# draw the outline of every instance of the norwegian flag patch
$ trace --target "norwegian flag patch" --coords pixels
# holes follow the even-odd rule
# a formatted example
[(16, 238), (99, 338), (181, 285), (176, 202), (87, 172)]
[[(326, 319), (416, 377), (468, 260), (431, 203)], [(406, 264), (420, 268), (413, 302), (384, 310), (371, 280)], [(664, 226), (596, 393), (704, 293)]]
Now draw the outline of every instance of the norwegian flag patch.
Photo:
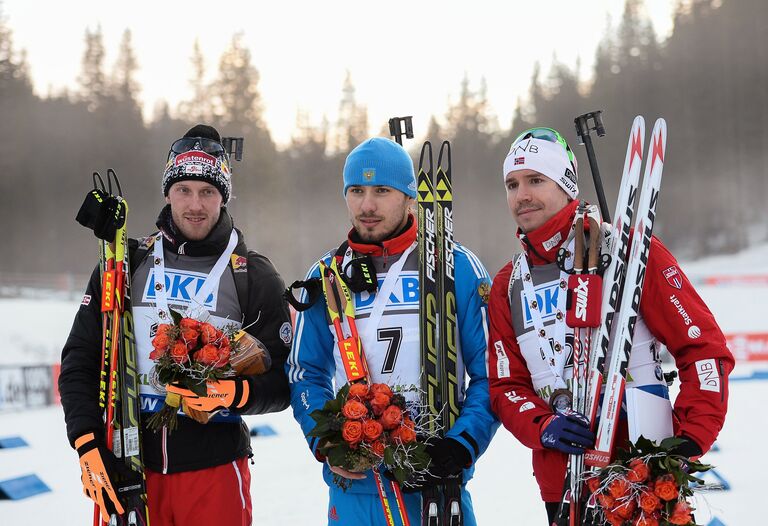
[(515, 166), (524, 164), (525, 162), (525, 157), (516, 157), (514, 160), (514, 164)]
[(683, 284), (682, 277), (676, 266), (672, 266), (662, 271), (662, 272), (668, 284), (673, 287), (677, 289), (681, 289)]

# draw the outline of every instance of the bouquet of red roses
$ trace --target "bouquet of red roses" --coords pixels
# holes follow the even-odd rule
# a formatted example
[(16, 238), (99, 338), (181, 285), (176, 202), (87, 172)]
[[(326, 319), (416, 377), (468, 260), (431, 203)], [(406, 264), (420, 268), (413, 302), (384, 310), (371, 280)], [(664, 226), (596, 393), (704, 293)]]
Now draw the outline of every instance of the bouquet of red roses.
[(668, 526), (673, 525), (694, 526), (690, 498), (695, 490), (705, 487), (704, 482), (692, 474), (709, 470), (711, 466), (669, 452), (683, 441), (678, 438), (667, 438), (658, 445), (641, 436), (635, 444), (630, 444), (629, 451), (619, 450), (617, 461), (600, 470), (598, 475), (589, 477), (585, 481), (589, 490), (596, 499), (596, 504), (606, 523), (612, 526)]
[[(270, 356), (262, 344), (233, 324), (220, 329), (211, 324), (183, 316), (171, 310), (173, 324), (159, 324), (152, 342), (153, 350), (148, 356), (155, 361), (155, 370), (158, 382), (164, 385), (173, 384), (187, 388), (199, 396), (207, 396), (207, 382), (242, 374), (259, 374), (270, 368)], [(149, 427), (156, 431), (166, 425), (170, 432), (177, 427), (177, 411), (181, 404), (181, 396), (175, 393), (167, 393), (163, 407), (148, 420)], [(189, 416), (202, 423), (206, 423), (211, 416), (206, 414), (192, 414), (186, 410)]]
[[(328, 458), (330, 464), (354, 472), (361, 472), (383, 463), (400, 483), (425, 470), (429, 463), (429, 457), (425, 450), (425, 445), (416, 439), (416, 424), (407, 410), (404, 395), (395, 392), (386, 384), (367, 384), (359, 382), (345, 385), (332, 400), (327, 401), (322, 409), (313, 411), (310, 416), (318, 423), (309, 435), (320, 439), (317, 451)], [(349, 482), (334, 475), (334, 481), (344, 489)]]

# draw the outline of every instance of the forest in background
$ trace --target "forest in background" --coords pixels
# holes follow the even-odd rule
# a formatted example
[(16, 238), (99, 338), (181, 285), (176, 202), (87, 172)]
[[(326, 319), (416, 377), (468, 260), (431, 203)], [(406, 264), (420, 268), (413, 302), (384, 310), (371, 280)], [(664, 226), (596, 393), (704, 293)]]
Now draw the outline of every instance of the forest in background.
[[(101, 30), (87, 28), (77, 89), (43, 96), (34, 92), (24, 51), (16, 48), (0, 4), (0, 221), (6, 232), (0, 256), (0, 278), (25, 274), (87, 274), (96, 260), (96, 242), (73, 218), (91, 184), (91, 172), (115, 168), (130, 206), (129, 231), (133, 237), (151, 233), (163, 202), (159, 184), (170, 144), (196, 122), (212, 123), (223, 135), (245, 137), (244, 161), (234, 164), (234, 199), (229, 208), (252, 248), (269, 256), (288, 283), (302, 276), (313, 260), (343, 239), (349, 226), (342, 196), (341, 170), (348, 151), (371, 134), (387, 135), (386, 124), (368, 121), (365, 102), (356, 97), (352, 74), (346, 77), (340, 97), (338, 119), (315, 126), (311, 115), (298, 113), (290, 145), (278, 148), (272, 140), (259, 93), (259, 71), (240, 35), (234, 35), (211, 80), (198, 45), (191, 50), (190, 99), (173, 108), (161, 104), (149, 121), (143, 118), (136, 72), (139, 64), (126, 29), (114, 64), (106, 64)], [(587, 111), (603, 109), (607, 136), (594, 140), (612, 214), (630, 125), (635, 114), (645, 115), (648, 134), (657, 116), (667, 119), (669, 137), (656, 232), (680, 258), (691, 259), (715, 253), (730, 253), (768, 239), (768, 208), (765, 204), (768, 168), (768, 3), (761, 0), (679, 0), (671, 36), (662, 42), (642, 15), (642, 0), (627, 0), (622, 20), (606, 29), (591, 73), (582, 76), (578, 66), (554, 61), (549, 71), (534, 70), (527, 96), (519, 99), (513, 122), (499, 123), (486, 99), (484, 79), (464, 79), (444, 115), (433, 116), (427, 128), (414, 130), (418, 139), (405, 144), (415, 159), (425, 138), (437, 143), (445, 139), (452, 141), (456, 237), (479, 256), (492, 274), (518, 249), (502, 183), (501, 166), (513, 138), (531, 125), (550, 126), (562, 131), (578, 156), (582, 198), (596, 201), (586, 156), (576, 140), (572, 118)], [(514, 52), (513, 38), (509, 50), (493, 50), (502, 55)]]

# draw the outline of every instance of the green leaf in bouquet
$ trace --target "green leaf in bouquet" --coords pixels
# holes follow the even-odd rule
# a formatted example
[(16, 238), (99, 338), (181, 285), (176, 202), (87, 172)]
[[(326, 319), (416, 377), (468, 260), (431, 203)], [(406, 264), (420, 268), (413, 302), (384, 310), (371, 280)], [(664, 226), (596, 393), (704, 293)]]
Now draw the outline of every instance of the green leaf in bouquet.
[(329, 419), (325, 416), (319, 411), (314, 411), (311, 416), (315, 418), (314, 414), (321, 413), (316, 420), (317, 424), (308, 434), (307, 436), (322, 438), (329, 434), (331, 431), (329, 423)]
[(402, 467), (398, 466), (390, 470), (399, 484), (403, 484), (409, 477), (408, 471)]
[(349, 391), (350, 389), (350, 385), (351, 384), (347, 383), (340, 389), (336, 396), (336, 399), (342, 401), (342, 403), (347, 400)]
[(316, 409), (310, 413), (310, 417), (317, 423), (319, 423), (323, 420), (328, 420), (329, 416), (324, 410), (320, 409)]
[(174, 372), (171, 368), (167, 367), (158, 367), (156, 370), (158, 376), (158, 380), (161, 384), (166, 385), (170, 383), (174, 380)]
[(700, 462), (696, 461), (697, 462), (687, 462), (687, 470), (689, 473), (700, 472), (704, 472), (708, 471), (712, 469), (712, 465), (708, 464), (704, 464)]
[(657, 449), (657, 447), (654, 442), (649, 439), (645, 438), (644, 436), (640, 435), (634, 445), (635, 453), (638, 453), (639, 455), (646, 454), (653, 452)]
[(329, 464), (333, 466), (338, 466), (344, 468), (346, 467), (346, 459), (347, 447), (344, 445), (336, 445), (328, 450), (327, 457)]
[(672, 436), (674, 437), (670, 437), (663, 439), (659, 445), (659, 448), (666, 451), (669, 451), (685, 442), (685, 440), (681, 438)]
[(327, 401), (324, 406), (323, 409), (328, 412), (332, 414), (340, 413), (342, 411), (343, 403), (338, 398), (334, 398)]
[(179, 327), (182, 317), (183, 319), (183, 315), (177, 311), (173, 309), (168, 309), (170, 310), (170, 314), (174, 324)]
[(429, 455), (427, 454), (423, 444), (417, 444), (417, 446), (412, 448), (408, 450), (408, 457), (412, 466), (416, 470), (422, 470), (427, 468), (431, 459)]
[(384, 462), (388, 467), (395, 466), (395, 449), (391, 446), (387, 446), (384, 451)]

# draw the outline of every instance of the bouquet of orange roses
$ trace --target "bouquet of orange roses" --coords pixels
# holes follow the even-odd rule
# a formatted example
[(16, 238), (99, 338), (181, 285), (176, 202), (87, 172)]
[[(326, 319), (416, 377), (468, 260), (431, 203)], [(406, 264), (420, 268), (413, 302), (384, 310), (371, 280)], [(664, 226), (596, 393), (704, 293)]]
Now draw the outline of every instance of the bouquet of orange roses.
[(631, 444), (628, 451), (620, 450), (616, 461), (585, 480), (587, 486), (605, 523), (614, 526), (696, 526), (693, 520), (690, 499), (696, 489), (706, 488), (704, 482), (692, 474), (709, 470), (711, 466), (670, 452), (683, 441), (678, 438), (667, 438), (658, 445), (641, 436), (635, 444)]
[[(425, 471), (430, 461), (424, 443), (417, 441), (416, 424), (409, 414), (403, 394), (396, 393), (386, 384), (367, 384), (360, 382), (346, 385), (339, 390), (335, 398), (327, 401), (322, 409), (316, 410), (309, 415), (318, 423), (309, 435), (320, 439), (317, 451), (328, 458), (330, 464), (354, 472), (360, 472), (383, 464), (401, 484), (416, 473)], [(349, 482), (335, 475), (334, 481), (345, 489)]]
[[(158, 382), (164, 385), (173, 384), (187, 388), (199, 396), (207, 396), (207, 383), (240, 374), (260, 374), (269, 369), (271, 363), (270, 356), (263, 344), (232, 323), (221, 330), (209, 323), (183, 316), (171, 309), (172, 324), (158, 324), (152, 343), (153, 349), (149, 356), (154, 362)], [(170, 432), (177, 427), (177, 413), (181, 403), (181, 396), (175, 393), (167, 393), (163, 407), (148, 420), (149, 427), (156, 431), (166, 425)], [(184, 409), (188, 416), (202, 423), (206, 423), (211, 415)]]

